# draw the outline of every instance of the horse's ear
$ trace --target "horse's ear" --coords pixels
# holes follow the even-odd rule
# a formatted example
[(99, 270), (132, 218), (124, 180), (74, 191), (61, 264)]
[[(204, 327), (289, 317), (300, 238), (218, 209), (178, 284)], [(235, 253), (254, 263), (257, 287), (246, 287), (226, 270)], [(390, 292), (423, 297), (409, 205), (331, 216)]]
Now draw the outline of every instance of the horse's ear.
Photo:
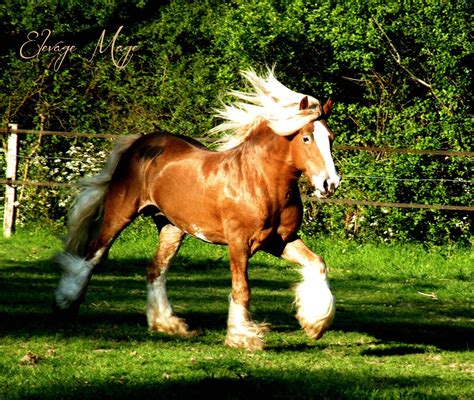
[(304, 96), (300, 103), (299, 108), (299, 110), (303, 110), (307, 109), (309, 104), (308, 97), (309, 96)]
[(328, 98), (328, 99), (324, 105), (323, 107), (323, 111), (326, 118), (327, 118), (330, 116), (333, 105), (333, 100), (330, 98)]

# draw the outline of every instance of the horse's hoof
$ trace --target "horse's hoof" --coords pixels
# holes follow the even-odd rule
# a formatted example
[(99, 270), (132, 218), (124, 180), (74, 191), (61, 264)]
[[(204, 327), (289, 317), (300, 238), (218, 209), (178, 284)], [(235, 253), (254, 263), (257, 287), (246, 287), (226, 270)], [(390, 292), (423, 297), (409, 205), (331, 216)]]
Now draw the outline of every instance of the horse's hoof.
[(260, 351), (264, 349), (265, 345), (265, 341), (261, 337), (257, 336), (251, 336), (243, 334), (227, 334), (225, 341), (225, 345), (234, 348), (241, 349), (245, 349), (249, 351)]
[(230, 326), (224, 343), (229, 347), (236, 348), (246, 349), (250, 351), (256, 351), (263, 350), (265, 346), (264, 336), (270, 329), (270, 325), (266, 323), (260, 323), (248, 322), (242, 326)]
[(79, 304), (74, 304), (70, 307), (66, 309), (61, 309), (54, 300), (52, 306), (52, 313), (53, 321), (58, 322), (73, 322), (77, 319), (79, 311)]
[(296, 316), (301, 326), (304, 330), (310, 339), (317, 340), (322, 337), (325, 332), (329, 329), (333, 321), (334, 317), (334, 308), (333, 311), (323, 319), (317, 321), (313, 321), (309, 322), (302, 315), (298, 314)]
[(173, 315), (172, 317), (165, 320), (156, 320), (152, 322), (149, 326), (150, 330), (155, 332), (159, 332), (182, 337), (194, 337), (200, 334), (200, 330), (190, 330), (186, 322), (182, 319)]

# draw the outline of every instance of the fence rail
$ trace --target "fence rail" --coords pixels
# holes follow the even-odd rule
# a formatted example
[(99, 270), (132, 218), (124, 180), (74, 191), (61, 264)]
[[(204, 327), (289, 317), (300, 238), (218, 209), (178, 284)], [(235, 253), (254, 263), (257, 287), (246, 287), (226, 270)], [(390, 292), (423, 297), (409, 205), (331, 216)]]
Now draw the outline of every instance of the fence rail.
[(363, 146), (337, 145), (333, 147), (338, 150), (356, 151), (379, 152), (389, 153), (408, 154), (429, 155), (433, 156), (462, 157), (474, 157), (474, 152), (461, 151), (445, 150), (424, 150), (420, 149), (398, 148)]
[[(31, 135), (44, 136), (55, 136), (74, 137), (93, 138), (112, 139), (116, 139), (122, 136), (121, 135), (111, 134), (84, 133), (76, 132), (51, 131), (43, 131), (22, 129), (18, 129), (14, 131), (17, 134)], [(13, 130), (5, 128), (0, 128), (0, 133), (8, 134)]]
[[(463, 211), (474, 212), (474, 207), (469, 206), (451, 205), (424, 204), (414, 203), (407, 203), (385, 202), (347, 199), (327, 198), (329, 199), (320, 199), (314, 196), (311, 196), (306, 199), (318, 202), (350, 206), (351, 205), (393, 208), (416, 209), (430, 209), (448, 211)], [(76, 183), (54, 182), (43, 182), (16, 180), (0, 179), (0, 184), (4, 184), (16, 187), (26, 186), (47, 187), (53, 187), (76, 188), (80, 187), (80, 184)]]
[(465, 211), (472, 212), (474, 211), (474, 207), (469, 206), (451, 205), (424, 204), (412, 203), (383, 202), (375, 201), (371, 201), (348, 199), (319, 199), (315, 197), (310, 197), (310, 199), (324, 203), (330, 203), (342, 205), (350, 205), (367, 206), (388, 208), (421, 209), (428, 209), (448, 211)]
[[(457, 211), (474, 212), (474, 207), (462, 205), (450, 205), (386, 202), (349, 199), (319, 199), (315, 197), (309, 197), (309, 199), (323, 203), (351, 206), (363, 206), (410, 209), (428, 209), (448, 211)], [(359, 151), (383, 153), (410, 154), (433, 156), (456, 157), (474, 157), (474, 152), (447, 150), (431, 150), (400, 148), (365, 146), (334, 145), (334, 150), (347, 151)], [(108, 134), (96, 134), (76, 132), (48, 131), (42, 131), (23, 129), (15, 129), (14, 127), (8, 129), (4, 128), (0, 128), (0, 133), (7, 135), (13, 134), (18, 135), (59, 136), (73, 138), (83, 138), (116, 139), (122, 135)], [(5, 185), (8, 191), (14, 190), (18, 187), (28, 186), (45, 187), (57, 187), (72, 188), (79, 187), (78, 183), (55, 182), (41, 182), (16, 179), (16, 175), (7, 176), (6, 179), (0, 179), (0, 184)], [(205, 137), (200, 140), (209, 143), (213, 143), (216, 139), (209, 137)], [(9, 219), (14, 219), (14, 213), (12, 212)], [(472, 183), (468, 181), (460, 180), (465, 183)], [(11, 153), (6, 159), (11, 158)], [(4, 218), (4, 225), (6, 220), (6, 215)], [(4, 201), (8, 202), (6, 196)], [(11, 208), (9, 204), (7, 208)]]

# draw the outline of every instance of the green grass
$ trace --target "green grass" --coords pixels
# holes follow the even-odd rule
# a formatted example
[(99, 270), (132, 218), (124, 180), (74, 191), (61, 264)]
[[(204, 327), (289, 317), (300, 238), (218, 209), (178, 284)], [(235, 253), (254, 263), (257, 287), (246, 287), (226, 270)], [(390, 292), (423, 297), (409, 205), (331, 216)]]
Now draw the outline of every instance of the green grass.
[(429, 251), (415, 245), (381, 246), (329, 240), (307, 240), (313, 249), (322, 255), (329, 265), (332, 289), (337, 298), (337, 313), (333, 327), (321, 340), (313, 342), (305, 336), (294, 317), (292, 286), (298, 281), (298, 274), (293, 266), (265, 254), (259, 254), (251, 260), (250, 277), (253, 290), (252, 308), (254, 319), (272, 324), (265, 351), (254, 353), (227, 348), (223, 345), (230, 288), (230, 277), (226, 248), (204, 244), (192, 239), (186, 240), (169, 275), (169, 294), (177, 313), (203, 332), (199, 337), (184, 339), (148, 332), (145, 316), (145, 266), (152, 255), (157, 241), (154, 229), (146, 225), (142, 229), (132, 228), (113, 246), (107, 266), (94, 276), (77, 322), (67, 325), (55, 324), (50, 317), (50, 305), (59, 274), (50, 260), (62, 245), (50, 230), (23, 230), (10, 239), (0, 239), (0, 398), (209, 398), (321, 398), (376, 399), (437, 398), (470, 399), (474, 397), (474, 358), (470, 352), (474, 335), (472, 308), (474, 262), (472, 252), (466, 249), (455, 251), (441, 248)]

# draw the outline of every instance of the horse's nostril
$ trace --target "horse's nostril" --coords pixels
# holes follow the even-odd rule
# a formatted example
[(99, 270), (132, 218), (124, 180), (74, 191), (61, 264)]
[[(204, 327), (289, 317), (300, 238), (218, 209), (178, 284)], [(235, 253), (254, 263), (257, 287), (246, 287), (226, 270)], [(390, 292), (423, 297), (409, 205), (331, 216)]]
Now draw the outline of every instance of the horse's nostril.
[(323, 184), (323, 186), (326, 192), (327, 192), (329, 187), (328, 186), (328, 182), (326, 179)]

